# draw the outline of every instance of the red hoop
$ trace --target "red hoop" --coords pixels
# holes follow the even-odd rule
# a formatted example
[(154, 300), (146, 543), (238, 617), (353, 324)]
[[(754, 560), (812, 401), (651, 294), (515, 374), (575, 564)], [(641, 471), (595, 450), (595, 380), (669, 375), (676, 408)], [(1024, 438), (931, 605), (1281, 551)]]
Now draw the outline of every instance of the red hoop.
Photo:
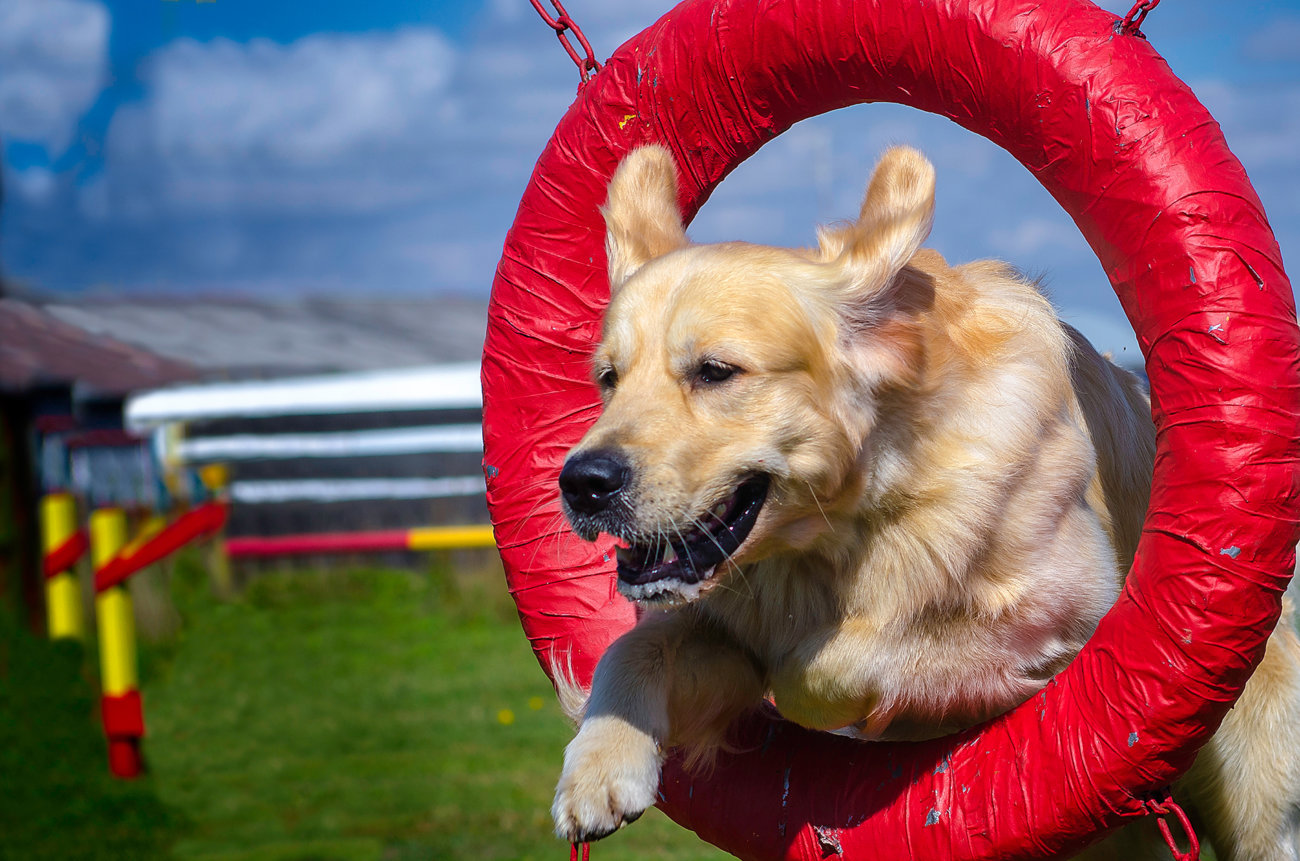
[(1133, 575), (1120, 601), (1074, 664), (1035, 699), (978, 731), (919, 745), (861, 745), (755, 715), (739, 729), (747, 753), (724, 757), (706, 786), (669, 764), (662, 789), (667, 812), (708, 839), (743, 857), (823, 857), (823, 851), (887, 859), (1044, 857), (1091, 840), (1101, 830), (1145, 811), (1139, 794), (1175, 779), (1219, 723), (1261, 655), (1294, 560), (1300, 439), (1300, 343), (1291, 291), (1259, 200), (1210, 116), (1144, 40), (1115, 33), (1116, 17), (1082, 0), (780, 0), (689, 0), (619, 50), (570, 108), (537, 165), (506, 244), (494, 285), (483, 371), (489, 500), (511, 589), (539, 660), (557, 656), (586, 678), (606, 644), (633, 623), (633, 609), (614, 593), (610, 545), (587, 545), (564, 529), (554, 487), (562, 457), (597, 413), (587, 365), (607, 295), (600, 205), (613, 167), (631, 147), (656, 140), (673, 149), (683, 176), (682, 209), (691, 217), (728, 171), (797, 120), (853, 103), (890, 100), (944, 115), (1004, 147), (1032, 171), (1075, 220), (1103, 264), (1137, 332), (1151, 379), (1159, 442), (1153, 499)]

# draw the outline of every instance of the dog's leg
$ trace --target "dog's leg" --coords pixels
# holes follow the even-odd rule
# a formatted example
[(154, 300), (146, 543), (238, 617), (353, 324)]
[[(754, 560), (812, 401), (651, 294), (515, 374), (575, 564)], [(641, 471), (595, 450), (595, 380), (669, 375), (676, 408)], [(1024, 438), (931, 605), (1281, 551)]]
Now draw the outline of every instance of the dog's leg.
[(1290, 617), (1286, 613), (1268, 643), (1266, 654), (1233, 710), (1229, 712), (1217, 733), (1201, 752), (1179, 789), (1193, 804), (1221, 861), (1300, 861), (1300, 645)]
[(760, 701), (765, 683), (753, 660), (725, 636), (694, 623), (692, 613), (649, 616), (613, 644), (598, 664), (588, 704), (578, 734), (566, 749), (563, 769), (552, 810), (557, 835), (567, 841), (591, 841), (605, 836), (638, 817), (654, 803), (665, 747), (682, 744), (695, 751), (719, 744), (727, 726), (742, 710)]

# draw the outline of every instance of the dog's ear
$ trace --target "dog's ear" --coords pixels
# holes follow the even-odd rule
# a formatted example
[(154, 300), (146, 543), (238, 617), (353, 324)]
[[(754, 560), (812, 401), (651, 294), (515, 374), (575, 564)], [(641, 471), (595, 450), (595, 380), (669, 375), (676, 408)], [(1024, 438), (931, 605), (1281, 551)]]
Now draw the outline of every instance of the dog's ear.
[(907, 147), (895, 147), (885, 152), (873, 172), (857, 222), (818, 231), (821, 261), (839, 265), (843, 271), (843, 284), (853, 299), (868, 301), (889, 284), (920, 248), (930, 232), (934, 214), (935, 171), (929, 161), (917, 150)]
[(848, 354), (863, 380), (876, 384), (891, 381), (901, 383), (910, 380), (920, 366), (923, 347), (916, 314), (933, 303), (934, 284), (917, 270), (904, 269), (929, 235), (934, 213), (935, 169), (919, 151), (900, 146), (885, 152), (872, 175), (858, 221), (819, 232), (820, 258), (825, 265), (839, 268), (834, 277)]
[(659, 145), (648, 145), (634, 150), (621, 162), (610, 183), (607, 203), (600, 209), (607, 226), (606, 247), (611, 293), (616, 292), (636, 270), (649, 261), (688, 244), (677, 203), (677, 173), (670, 151)]

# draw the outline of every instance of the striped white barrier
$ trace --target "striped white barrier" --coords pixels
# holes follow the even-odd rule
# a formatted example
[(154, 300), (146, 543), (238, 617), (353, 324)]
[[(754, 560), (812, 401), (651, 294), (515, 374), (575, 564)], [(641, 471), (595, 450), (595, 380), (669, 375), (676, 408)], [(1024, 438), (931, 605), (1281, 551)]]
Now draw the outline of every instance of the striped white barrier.
[(241, 434), (183, 439), (175, 447), (181, 461), (190, 463), (268, 459), (348, 457), (446, 452), (482, 452), (482, 433), (480, 424), (449, 424), (390, 429), (317, 433)]
[(390, 499), (428, 499), (485, 494), (485, 479), (481, 476), (454, 476), (434, 478), (386, 478), (271, 480), (236, 480), (229, 485), (229, 495), (234, 502), (245, 504), (269, 504), (293, 502), (339, 502)]

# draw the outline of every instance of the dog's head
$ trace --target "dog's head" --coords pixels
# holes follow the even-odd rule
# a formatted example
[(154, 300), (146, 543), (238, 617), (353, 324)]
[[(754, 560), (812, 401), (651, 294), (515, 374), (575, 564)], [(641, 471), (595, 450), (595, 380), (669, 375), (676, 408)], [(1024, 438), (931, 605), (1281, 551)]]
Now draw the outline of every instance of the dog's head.
[(916, 314), (925, 292), (906, 265), (928, 234), (933, 212), (934, 170), (919, 152), (901, 147), (887, 152), (873, 174), (858, 222), (821, 231), (819, 249), (798, 251), (739, 243), (692, 245), (686, 237), (678, 210), (676, 172), (669, 151), (652, 145), (630, 153), (613, 176), (605, 209), (611, 299), (592, 369), (604, 403), (603, 415), (567, 457), (560, 479), (564, 510), (577, 534), (591, 541), (602, 531), (622, 540), (617, 566), (621, 592), (637, 600), (666, 603), (691, 600), (727, 577), (733, 567), (810, 543), (829, 528), (833, 513), (856, 504), (870, 469), (868, 437), (876, 423), (880, 392), (910, 383), (921, 360)]

